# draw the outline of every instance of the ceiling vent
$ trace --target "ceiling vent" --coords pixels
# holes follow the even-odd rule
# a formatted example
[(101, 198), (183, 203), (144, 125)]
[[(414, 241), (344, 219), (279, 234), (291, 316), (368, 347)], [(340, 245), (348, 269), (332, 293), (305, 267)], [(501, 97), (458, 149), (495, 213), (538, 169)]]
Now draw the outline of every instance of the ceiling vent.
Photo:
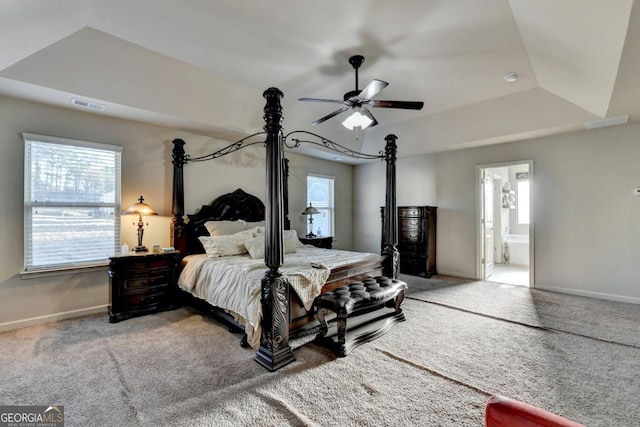
[(94, 110), (103, 111), (106, 109), (106, 105), (96, 103), (79, 99), (73, 98), (71, 100), (71, 104), (85, 108), (93, 109)]
[(584, 126), (586, 130), (592, 129), (611, 126), (619, 125), (628, 123), (629, 115), (624, 115), (622, 116), (618, 116), (600, 120), (597, 120), (589, 122), (584, 122)]

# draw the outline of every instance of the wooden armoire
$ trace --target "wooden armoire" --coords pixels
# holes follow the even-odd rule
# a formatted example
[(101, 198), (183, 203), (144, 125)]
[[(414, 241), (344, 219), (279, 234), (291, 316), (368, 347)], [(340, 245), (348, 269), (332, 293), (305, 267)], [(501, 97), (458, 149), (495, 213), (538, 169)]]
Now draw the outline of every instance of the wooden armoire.
[(437, 273), (436, 268), (436, 237), (437, 215), (437, 207), (427, 206), (400, 206), (398, 209), (398, 248), (400, 255), (400, 273), (429, 277)]

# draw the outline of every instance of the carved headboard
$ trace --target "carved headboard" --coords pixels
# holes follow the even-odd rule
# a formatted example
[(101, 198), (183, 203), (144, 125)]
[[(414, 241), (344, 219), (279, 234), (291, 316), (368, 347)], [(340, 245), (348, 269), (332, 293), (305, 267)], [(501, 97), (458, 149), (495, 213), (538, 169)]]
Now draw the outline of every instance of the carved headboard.
[(238, 189), (233, 192), (219, 196), (208, 205), (203, 205), (196, 213), (187, 215), (189, 220), (185, 226), (185, 233), (187, 254), (202, 253), (203, 249), (197, 237), (209, 235), (204, 225), (208, 221), (221, 221), (225, 220), (229, 221), (244, 220), (250, 222), (255, 222), (265, 220), (265, 207), (262, 201), (258, 198), (245, 192), (241, 189)]

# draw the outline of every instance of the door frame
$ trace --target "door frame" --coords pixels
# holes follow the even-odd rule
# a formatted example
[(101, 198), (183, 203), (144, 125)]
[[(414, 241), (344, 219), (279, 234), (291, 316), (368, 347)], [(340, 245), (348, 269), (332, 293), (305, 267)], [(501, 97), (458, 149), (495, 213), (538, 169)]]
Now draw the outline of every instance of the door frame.
[[(480, 258), (481, 272), (480, 278), (484, 279), (493, 272), (493, 268), (496, 262), (496, 213), (495, 205), (497, 200), (496, 193), (496, 184), (495, 174), (487, 168), (481, 168), (480, 173), (481, 196), (480, 201), (482, 207), (479, 224), (482, 237), (481, 244), (481, 256)], [(488, 230), (491, 230), (491, 248), (487, 247)], [(486, 216), (490, 202), (490, 210), (492, 218)], [(487, 199), (488, 191), (491, 196), (489, 203)], [(491, 188), (486, 188), (489, 183)]]
[(529, 185), (530, 189), (529, 194), (529, 216), (530, 220), (529, 225), (529, 288), (535, 288), (535, 274), (534, 239), (535, 235), (534, 230), (535, 217), (534, 213), (535, 209), (534, 192), (535, 179), (533, 159), (525, 160), (504, 162), (476, 165), (475, 181), (476, 191), (476, 219), (475, 223), (476, 229), (476, 278), (483, 281), (484, 267), (482, 262), (484, 246), (484, 238), (483, 227), (481, 222), (483, 217), (483, 202), (484, 198), (483, 191), (483, 170), (488, 169), (506, 167), (523, 164), (528, 164), (529, 172)]

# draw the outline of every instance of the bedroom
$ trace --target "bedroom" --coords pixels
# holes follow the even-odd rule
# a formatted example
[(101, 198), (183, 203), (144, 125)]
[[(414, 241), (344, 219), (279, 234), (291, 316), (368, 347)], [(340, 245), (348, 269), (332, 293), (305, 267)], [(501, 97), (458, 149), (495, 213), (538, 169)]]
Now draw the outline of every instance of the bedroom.
[[(172, 138), (183, 137), (195, 151), (235, 140), (237, 129), (262, 127), (262, 90), (271, 84), (257, 81), (252, 88), (223, 79), (206, 83), (220, 100), (226, 95), (239, 99), (237, 110), (195, 91), (180, 95), (181, 87), (163, 95), (140, 75), (117, 86), (117, 93), (105, 93), (116, 76), (105, 73), (107, 61), (87, 65), (80, 60), (91, 53), (79, 43), (84, 39), (116, 55), (115, 63), (135, 55), (155, 65), (155, 53), (90, 27), (98, 25), (104, 2), (94, 2), (90, 19), (71, 10), (61, 10), (69, 19), (49, 33), (21, 52), (8, 48), (2, 67), (3, 96), (0, 100), (1, 169), (2, 173), (0, 219), (8, 244), (3, 245), (0, 260), (0, 325), (5, 329), (105, 310), (108, 299), (108, 279), (104, 271), (23, 280), (18, 273), (23, 270), (23, 186), (23, 180), (21, 132), (25, 131), (123, 145), (122, 204), (132, 203), (141, 193), (162, 216), (150, 219), (145, 242), (168, 245), (167, 229), (171, 203), (169, 151)], [(475, 166), (494, 162), (534, 159), (535, 184), (543, 196), (536, 201), (535, 258), (535, 283), (538, 288), (636, 303), (640, 302), (638, 255), (640, 198), (633, 196), (633, 189), (640, 186), (640, 173), (635, 160), (640, 157), (640, 127), (635, 121), (638, 103), (621, 95), (637, 94), (635, 54), (639, 49), (634, 31), (639, 24), (637, 4), (630, 11), (629, 29), (607, 117), (630, 113), (632, 122), (628, 125), (522, 139), (523, 128), (512, 122), (505, 105), (492, 106), (502, 112), (500, 125), (511, 124), (510, 137), (498, 145), (473, 147), (460, 143), (455, 150), (436, 150), (427, 154), (410, 153), (398, 162), (398, 203), (439, 206), (438, 272), (461, 277), (476, 277), (476, 239)], [(291, 182), (291, 212), (300, 213), (306, 204), (303, 178), (311, 172), (335, 176), (338, 183), (336, 247), (375, 251), (379, 244), (379, 206), (383, 205), (381, 163), (353, 165), (292, 154), (292, 169), (297, 175)], [(191, 212), (210, 196), (239, 188), (261, 195), (265, 170), (255, 166), (262, 153), (252, 151), (216, 163), (216, 169), (200, 176), (195, 170), (188, 180), (208, 179), (208, 186), (187, 195), (187, 212)], [(137, 109), (129, 121), (69, 108), (67, 99), (53, 106), (30, 101), (28, 95), (16, 92), (18, 84), (55, 93), (76, 84), (83, 87), (87, 75), (100, 76), (103, 89), (86, 95), (96, 99), (112, 97)], [(180, 128), (143, 122), (145, 109), (155, 102), (162, 104), (163, 115), (174, 111), (175, 99), (189, 100), (185, 117), (208, 124), (201, 133), (183, 124)], [(463, 137), (458, 133), (447, 139), (435, 129), (427, 133), (412, 128), (415, 120), (409, 120), (396, 130), (400, 145), (416, 144), (418, 139), (428, 139), (430, 144)], [(334, 50), (324, 58), (340, 76), (330, 76), (336, 86), (326, 89), (327, 97), (352, 88), (352, 73)], [(295, 103), (295, 97), (322, 95), (307, 91), (284, 96), (296, 107), (285, 109), (285, 123), (299, 115), (300, 123), (308, 123), (325, 111)], [(203, 78), (194, 67), (171, 60), (157, 87), (171, 88), (177, 73), (184, 72), (194, 79)], [(39, 61), (50, 61), (50, 87), (27, 72), (38, 68)], [(431, 124), (435, 121), (468, 120), (475, 111), (457, 110), (458, 118), (435, 114), (424, 120)], [(122, 230), (130, 245), (136, 240), (129, 220), (123, 219)], [(363, 80), (376, 77), (379, 70), (372, 61), (363, 68)], [(299, 233), (305, 230), (305, 217), (291, 216)], [(592, 120), (594, 114), (575, 114), (572, 124)], [(559, 117), (545, 117), (547, 129), (562, 125)], [(390, 87), (401, 86), (402, 76), (389, 74)], [(376, 136), (368, 150), (377, 152), (384, 140)], [(66, 79), (69, 63), (78, 68), (72, 81)], [(542, 116), (541, 99), (535, 98), (534, 113)], [(37, 22), (38, 14), (25, 16), (25, 22)], [(419, 193), (415, 191), (414, 181), (423, 183)], [(67, 91), (84, 94), (80, 86)], [(224, 179), (229, 176), (238, 177), (232, 183)], [(223, 123), (229, 126), (223, 132), (218, 128)], [(126, 66), (112, 67), (124, 73)], [(131, 51), (112, 51), (116, 47)]]
[[(400, 153), (398, 205), (433, 205), (439, 207), (439, 234), (449, 237), (438, 241), (438, 272), (464, 277), (476, 277), (474, 167), (484, 164), (532, 159), (542, 200), (536, 200), (535, 261), (535, 283), (537, 287), (638, 303), (637, 268), (626, 260), (637, 259), (637, 199), (631, 196), (638, 185), (634, 164), (636, 127), (634, 120), (634, 88), (636, 40), (632, 34), (638, 12), (631, 2), (621, 2), (608, 12), (612, 19), (628, 18), (628, 36), (613, 34), (606, 42), (615, 43), (620, 60), (616, 79), (608, 81), (610, 98), (599, 98), (609, 110), (606, 117), (630, 114), (630, 125), (586, 131), (578, 129), (596, 116), (540, 91), (517, 89), (515, 94), (528, 100), (506, 96), (429, 116), (423, 121), (407, 120), (399, 133), (392, 124), (366, 138), (366, 151), (374, 153), (383, 147), (385, 131), (392, 130), (399, 135)], [(6, 43), (2, 75), (3, 99), (3, 182), (22, 182), (21, 157), (19, 134), (23, 131), (123, 145), (122, 204), (132, 203), (142, 192), (165, 220), (170, 214), (168, 141), (182, 136), (195, 151), (206, 144), (220, 146), (237, 139), (241, 128), (261, 129), (262, 92), (269, 84), (257, 77), (254, 90), (225, 78), (207, 76), (195, 67), (158, 54), (87, 26), (116, 25), (106, 18), (127, 9), (108, 9), (100, 2), (69, 4), (62, 8), (39, 8), (22, 1), (13, 12), (22, 11), (24, 24), (50, 23), (41, 37), (23, 38), (28, 26), (13, 29), (15, 38), (28, 40), (30, 45), (21, 51)], [(73, 276), (69, 282), (59, 278), (25, 282), (17, 275), (22, 269), (21, 188), (3, 186), (3, 199), (15, 202), (3, 205), (3, 228), (10, 231), (12, 244), (3, 246), (2, 290), (13, 302), (1, 314), (0, 325), (105, 305), (105, 280), (100, 273)], [(381, 164), (350, 165), (333, 161), (318, 161), (300, 155), (300, 167), (293, 167), (291, 210), (303, 211), (306, 190), (297, 184), (310, 172), (336, 176), (340, 191), (336, 193), (337, 248), (372, 251), (377, 247), (378, 214), (370, 212), (383, 205)], [(238, 175), (238, 183), (224, 185), (213, 180), (210, 194), (243, 186), (259, 194), (259, 170), (250, 168), (252, 159), (234, 158), (234, 165), (221, 158), (218, 176)], [(61, 90), (83, 94), (84, 88), (94, 87), (93, 99), (119, 99), (122, 105), (113, 105), (114, 114), (137, 120), (120, 125), (103, 114), (88, 114), (77, 107), (69, 108), (69, 99)], [(155, 123), (175, 109), (175, 99), (187, 100), (188, 110), (179, 114), (195, 122), (214, 120), (199, 132), (189, 133), (189, 123), (179, 123), (181, 132), (139, 123), (147, 119)], [(328, 110), (295, 101), (296, 95), (285, 94), (284, 100), (296, 106), (285, 110), (285, 126), (294, 120), (302, 126)], [(328, 97), (351, 87), (353, 75), (344, 55), (331, 56), (332, 70), (343, 77), (328, 79), (335, 87), (324, 91)], [(228, 94), (245, 106), (242, 113), (197, 92), (198, 85), (211, 88), (220, 100)], [(490, 136), (474, 109), (492, 111), (501, 118)], [(156, 87), (172, 87), (176, 75), (188, 75), (195, 85), (180, 85), (180, 92), (157, 92)], [(210, 190), (197, 187), (198, 194), (187, 193), (187, 211), (197, 208)], [(363, 64), (361, 81), (376, 77), (375, 57)], [(35, 94), (49, 97), (58, 107), (47, 107), (12, 98), (34, 99)], [(534, 126), (563, 130), (562, 134), (535, 139)], [(472, 137), (500, 141), (522, 141), (474, 148)], [(522, 104), (531, 109), (527, 121), (537, 114), (540, 123), (527, 123), (517, 118)], [(162, 221), (146, 233), (159, 232), (156, 244), (168, 244)], [(414, 116), (410, 111), (392, 111), (389, 121)], [(331, 138), (339, 127), (328, 121), (322, 129)], [(596, 2), (583, 12), (586, 18), (600, 14)], [(511, 12), (520, 20), (523, 4), (513, 1)], [(172, 8), (154, 9), (159, 23)], [(64, 78), (69, 63), (75, 64), (72, 81)], [(294, 218), (294, 228), (304, 232), (303, 217)], [(466, 120), (466, 130), (451, 125), (452, 120)], [(402, 182), (422, 182), (420, 193)], [(340, 142), (353, 133), (337, 130)], [(47, 74), (38, 75), (43, 60), (47, 63)], [(134, 232), (124, 219), (121, 232)], [(127, 67), (137, 72), (134, 79), (127, 78)], [(445, 19), (456, 7), (439, 11)], [(163, 74), (142, 74), (155, 69), (166, 69)], [(430, 154), (417, 155), (422, 143)], [(587, 209), (586, 197), (599, 209)], [(587, 251), (591, 235), (596, 240), (591, 251)], [(462, 22), (453, 27), (463, 32), (466, 24)], [(306, 90), (297, 96), (317, 95)], [(575, 131), (568, 133), (564, 130), (569, 123)], [(569, 37), (570, 33), (557, 32), (556, 36)], [(67, 298), (55, 297), (61, 289)], [(581, 92), (571, 92), (577, 101)], [(542, 114), (546, 108), (556, 115)], [(612, 273), (617, 280), (609, 284)], [(504, 9), (494, 11), (499, 17)], [(144, 109), (161, 112), (155, 115)], [(245, 68), (241, 74), (251, 76)]]

